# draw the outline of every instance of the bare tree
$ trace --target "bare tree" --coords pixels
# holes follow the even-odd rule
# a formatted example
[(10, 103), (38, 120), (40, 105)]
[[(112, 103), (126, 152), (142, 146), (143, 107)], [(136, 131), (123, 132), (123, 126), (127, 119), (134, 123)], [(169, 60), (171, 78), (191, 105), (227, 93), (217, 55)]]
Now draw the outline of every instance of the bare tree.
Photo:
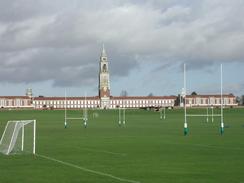
[(147, 95), (149, 96), (154, 96), (152, 92)]

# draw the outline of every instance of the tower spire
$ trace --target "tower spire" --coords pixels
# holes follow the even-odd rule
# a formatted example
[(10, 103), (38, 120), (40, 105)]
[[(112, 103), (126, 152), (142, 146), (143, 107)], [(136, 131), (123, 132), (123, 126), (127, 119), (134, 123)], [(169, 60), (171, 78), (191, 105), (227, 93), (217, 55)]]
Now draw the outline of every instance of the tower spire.
[(101, 58), (102, 57), (107, 57), (106, 51), (104, 46), (104, 42), (102, 48)]

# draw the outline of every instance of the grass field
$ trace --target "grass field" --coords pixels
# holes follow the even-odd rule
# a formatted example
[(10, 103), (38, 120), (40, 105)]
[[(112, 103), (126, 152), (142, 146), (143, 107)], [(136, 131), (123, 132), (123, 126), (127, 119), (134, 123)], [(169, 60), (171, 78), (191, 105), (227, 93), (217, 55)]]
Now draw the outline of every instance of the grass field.
[[(119, 183), (128, 182), (135, 183), (139, 182), (146, 183), (244, 183), (244, 109), (224, 109), (224, 116), (226, 128), (223, 137), (219, 132), (219, 118), (216, 118), (213, 124), (210, 119), (206, 124), (206, 119), (201, 117), (188, 119), (189, 133), (188, 137), (183, 135), (183, 110), (166, 110), (166, 120), (160, 120), (158, 112), (139, 110), (127, 110), (126, 113), (127, 122), (125, 127), (118, 127), (118, 111), (112, 110), (102, 111), (89, 111), (89, 115), (88, 128), (83, 128), (81, 121), (69, 121), (67, 129), (64, 129), (64, 111), (0, 111), (0, 133), (1, 135), (8, 120), (21, 119), (37, 119), (37, 155), (17, 155), (7, 156), (0, 154), (0, 183)], [(77, 117), (83, 112), (79, 111), (68, 111), (68, 116)], [(189, 112), (196, 113), (204, 113), (203, 109), (196, 109)], [(93, 113), (97, 113), (98, 117), (93, 119)]]

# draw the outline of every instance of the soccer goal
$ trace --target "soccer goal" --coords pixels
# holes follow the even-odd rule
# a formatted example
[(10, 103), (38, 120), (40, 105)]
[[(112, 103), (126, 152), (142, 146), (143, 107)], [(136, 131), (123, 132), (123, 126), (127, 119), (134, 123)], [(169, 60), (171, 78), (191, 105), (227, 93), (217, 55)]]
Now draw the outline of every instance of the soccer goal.
[(0, 152), (6, 155), (15, 154), (35, 154), (36, 128), (36, 120), (19, 120), (15, 121), (8, 121), (6, 125), (0, 141)]

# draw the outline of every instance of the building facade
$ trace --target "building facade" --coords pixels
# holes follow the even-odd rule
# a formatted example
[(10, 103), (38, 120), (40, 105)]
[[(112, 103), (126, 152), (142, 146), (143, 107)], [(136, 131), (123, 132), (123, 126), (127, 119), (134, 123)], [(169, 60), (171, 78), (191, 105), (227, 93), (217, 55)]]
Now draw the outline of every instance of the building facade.
[(90, 108), (98, 108), (100, 105), (100, 100), (98, 96), (96, 97), (37, 97), (33, 98), (33, 108), (36, 109), (65, 109), (63, 108), (71, 109)]
[(33, 108), (32, 103), (32, 99), (30, 97), (26, 96), (0, 96), (0, 108)]
[[(0, 96), (0, 108), (23, 108), (46, 109), (65, 109), (63, 108), (71, 109), (90, 108), (113, 109), (121, 107), (124, 108), (149, 108), (172, 107), (175, 105), (177, 98), (176, 96), (123, 96), (125, 97), (117, 96), (111, 96), (110, 80), (109, 69), (109, 63), (107, 54), (105, 49), (103, 45), (99, 63), (99, 73), (98, 92), (98, 96), (86, 97), (45, 97), (41, 96), (37, 97), (33, 97), (32, 90), (27, 88), (26, 96)], [(186, 103), (187, 107), (221, 106), (221, 95), (190, 95), (186, 97)], [(234, 95), (223, 95), (224, 105), (227, 106), (236, 106), (237, 104)]]
[[(221, 106), (221, 95), (187, 95), (186, 98), (186, 106), (189, 107), (204, 107), (211, 106), (216, 107)], [(224, 95), (222, 96), (223, 100), (223, 106), (237, 106), (236, 99), (236, 97), (234, 95), (230, 94), (228, 95)]]

